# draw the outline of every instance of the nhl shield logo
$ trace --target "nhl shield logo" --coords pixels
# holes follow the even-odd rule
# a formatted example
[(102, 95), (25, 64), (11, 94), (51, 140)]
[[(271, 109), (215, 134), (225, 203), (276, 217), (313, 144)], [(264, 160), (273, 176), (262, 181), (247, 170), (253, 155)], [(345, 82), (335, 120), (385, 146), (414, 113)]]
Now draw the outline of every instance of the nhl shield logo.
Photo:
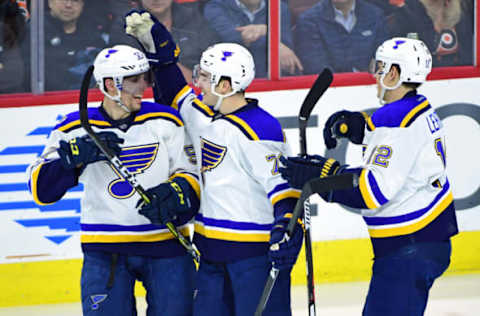
[(202, 164), (201, 171), (202, 173), (213, 169), (219, 165), (222, 161), (228, 149), (224, 146), (218, 145), (203, 138), (201, 138), (201, 150)]

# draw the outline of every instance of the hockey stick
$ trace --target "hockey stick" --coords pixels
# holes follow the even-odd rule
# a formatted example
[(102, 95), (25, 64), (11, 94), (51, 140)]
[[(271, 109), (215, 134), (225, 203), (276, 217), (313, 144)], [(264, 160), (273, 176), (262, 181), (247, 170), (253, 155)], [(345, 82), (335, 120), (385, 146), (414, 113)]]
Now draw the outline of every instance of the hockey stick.
[[(88, 119), (88, 108), (87, 108), (89, 84), (93, 73), (94, 67), (92, 64), (88, 69), (84, 76), (81, 86), (79, 102), (79, 110), (81, 125), (106, 157), (109, 162), (111, 168), (118, 172), (132, 187), (141, 197), (145, 203), (150, 203), (150, 199), (144, 188), (139, 183), (134, 174), (129, 172), (127, 168), (123, 165), (121, 161), (115, 154), (97, 135), (93, 130)], [(172, 222), (167, 222), (166, 226), (172, 234), (180, 243), (192, 257), (198, 267), (200, 260), (200, 254), (194, 245), (181, 234), (178, 231)]]
[[(328, 192), (332, 190), (343, 190), (352, 188), (358, 186), (358, 174), (346, 173), (322, 178), (311, 179), (303, 186), (301, 195), (296, 204), (291, 218), (287, 226), (285, 239), (288, 240), (295, 230), (298, 219), (303, 212), (304, 204), (312, 194), (319, 193)], [(255, 313), (255, 316), (261, 316), (279, 273), (279, 270), (273, 267), (271, 270)]]
[[(302, 157), (307, 157), (307, 152), (306, 129), (310, 115), (314, 107), (320, 98), (328, 88), (333, 80), (333, 76), (330, 70), (327, 68), (324, 69), (315, 82), (312, 88), (307, 95), (300, 109), (299, 116), (299, 131), (300, 153)], [(308, 301), (308, 307), (309, 315), (312, 316), (316, 315), (315, 304), (314, 282), (313, 255), (310, 228), (311, 228), (310, 205), (309, 199), (307, 197), (303, 203), (304, 213), (305, 235), (304, 233), (305, 243), (306, 269), (307, 279)]]
[[(330, 85), (333, 79), (333, 75), (329, 69), (324, 69), (317, 78), (307, 94), (301, 106), (299, 116), (300, 144), (300, 152), (301, 156), (306, 156), (306, 129), (309, 117), (315, 105)], [(308, 230), (305, 231), (306, 254), (307, 268), (307, 281), (309, 293), (309, 307), (311, 302), (313, 302), (313, 310), (315, 309), (314, 305), (313, 284), (313, 273), (310, 278), (309, 270), (313, 272), (313, 261), (311, 248), (310, 225), (310, 221), (309, 204), (307, 203), (306, 208), (308, 208), (308, 218), (305, 216), (306, 228), (308, 223)], [(265, 307), (279, 272), (279, 270), (274, 267), (272, 267), (257, 308), (255, 315), (261, 315)]]

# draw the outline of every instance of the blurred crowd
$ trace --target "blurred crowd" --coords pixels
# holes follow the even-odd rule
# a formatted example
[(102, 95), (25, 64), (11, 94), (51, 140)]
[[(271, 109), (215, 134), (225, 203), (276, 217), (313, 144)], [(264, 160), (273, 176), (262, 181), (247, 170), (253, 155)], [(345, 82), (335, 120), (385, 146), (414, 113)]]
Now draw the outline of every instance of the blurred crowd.
[[(44, 52), (39, 54), (45, 61), (45, 91), (78, 89), (84, 73), (98, 52), (105, 47), (121, 44), (138, 45), (123, 32), (123, 16), (132, 9), (147, 10), (168, 28), (181, 49), (180, 67), (186, 78), (191, 78), (193, 66), (199, 61), (201, 52), (216, 42), (233, 42), (242, 44), (250, 50), (255, 60), (257, 78), (266, 78), (268, 74), (268, 0), (44, 0), (44, 30), (38, 30), (30, 28), (32, 0), (0, 0), (0, 93), (29, 92), (31, 84), (31, 32), (44, 32)], [(474, 0), (282, 0), (280, 13), (281, 29), (279, 55), (282, 76), (289, 76), (315, 74), (327, 66), (335, 72), (366, 72), (375, 55), (375, 48), (387, 38), (415, 33), (427, 44), (434, 57), (433, 67), (448, 66), (472, 65), (474, 53)]]

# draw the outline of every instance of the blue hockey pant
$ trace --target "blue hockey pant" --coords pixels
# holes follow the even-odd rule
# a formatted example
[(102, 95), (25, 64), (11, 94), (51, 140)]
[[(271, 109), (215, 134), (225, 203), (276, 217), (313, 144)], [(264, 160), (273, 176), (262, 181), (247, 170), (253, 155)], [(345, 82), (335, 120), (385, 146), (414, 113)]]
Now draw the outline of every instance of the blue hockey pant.
[[(268, 257), (266, 256), (253, 257), (230, 263), (214, 263), (202, 261), (196, 278), (197, 292), (194, 301), (194, 316), (210, 316), (214, 315), (231, 316), (237, 316), (254, 315), (257, 305), (259, 301), (271, 267)], [(291, 316), (290, 297), (290, 271), (281, 271), (274, 286), (263, 315), (287, 316)]]
[(434, 280), (440, 276), (448, 267), (450, 262), (451, 248), (450, 241), (442, 242), (421, 243), (413, 244), (403, 247), (392, 253), (374, 260), (372, 277), (362, 316), (419, 316), (423, 315), (427, 303), (429, 291), (433, 284)]
[(112, 268), (112, 254), (94, 251), (84, 252), (84, 258), (81, 279), (81, 290), (83, 315), (88, 316), (133, 316), (137, 315), (134, 293), (135, 280), (141, 281), (146, 290), (147, 316), (188, 316), (192, 315), (195, 267), (192, 258), (188, 255), (170, 258), (152, 258), (148, 257), (119, 255)]

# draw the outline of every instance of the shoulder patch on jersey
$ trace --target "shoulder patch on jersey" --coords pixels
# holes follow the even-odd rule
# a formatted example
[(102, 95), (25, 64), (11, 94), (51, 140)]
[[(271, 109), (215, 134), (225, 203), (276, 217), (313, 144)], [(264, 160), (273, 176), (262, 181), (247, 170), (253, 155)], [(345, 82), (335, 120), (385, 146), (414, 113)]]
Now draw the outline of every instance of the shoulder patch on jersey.
[(171, 107), (164, 105), (152, 102), (143, 102), (140, 110), (137, 114), (134, 120), (134, 123), (142, 123), (149, 120), (154, 119), (163, 119), (171, 122), (178, 126), (183, 126), (184, 124), (182, 119), (178, 111)]
[[(66, 133), (78, 128), (81, 128), (80, 116), (78, 111), (67, 114), (64, 119), (55, 126), (54, 129)], [(112, 127), (110, 123), (104, 119), (98, 108), (88, 108), (88, 113), (89, 121), (91, 125), (99, 128), (105, 128)]]
[(378, 127), (399, 127), (404, 128), (410, 126), (415, 120), (419, 116), (430, 109), (431, 107), (427, 99), (421, 95), (416, 95), (412, 97), (402, 99), (386, 105), (375, 111), (368, 122), (367, 127), (370, 131)]
[(264, 140), (281, 142), (285, 142), (285, 138), (280, 124), (276, 118), (261, 108), (256, 105), (256, 99), (254, 104), (250, 103), (244, 111), (240, 111), (233, 114), (226, 115), (222, 118), (236, 126), (248, 139), (256, 141), (260, 140)]

